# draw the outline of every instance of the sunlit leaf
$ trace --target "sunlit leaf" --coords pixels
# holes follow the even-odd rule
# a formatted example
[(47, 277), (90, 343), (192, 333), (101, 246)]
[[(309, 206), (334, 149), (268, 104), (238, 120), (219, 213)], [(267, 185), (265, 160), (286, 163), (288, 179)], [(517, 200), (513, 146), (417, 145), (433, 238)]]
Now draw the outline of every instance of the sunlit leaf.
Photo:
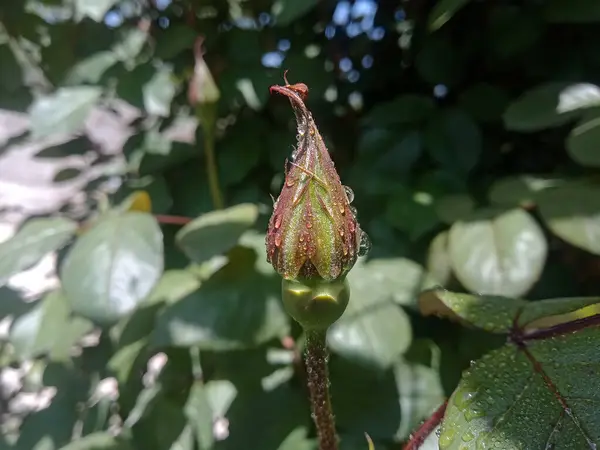
[(0, 286), (5, 284), (10, 277), (30, 267), (40, 261), (45, 255), (62, 247), (71, 239), (77, 228), (77, 223), (65, 218), (42, 218), (30, 220), (10, 239), (0, 244)]
[(600, 189), (594, 186), (565, 185), (554, 189), (548, 189), (538, 195), (537, 200), (542, 217), (553, 232), (558, 236), (573, 245), (600, 256)]
[[(449, 401), (439, 438), (440, 449), (449, 450), (485, 448), (491, 446), (509, 450), (525, 448), (553, 448), (594, 449), (600, 441), (600, 425), (598, 421), (596, 393), (600, 387), (596, 378), (586, 375), (600, 370), (597, 348), (599, 335), (596, 329), (590, 328), (576, 333), (530, 342), (524, 351), (513, 343), (492, 351), (476, 362), (465, 372), (463, 378)], [(584, 379), (585, 383), (575, 382)]]
[(235, 245), (241, 235), (254, 224), (258, 216), (257, 206), (250, 204), (241, 204), (224, 210), (211, 212), (203, 215), (189, 223), (178, 232), (177, 237), (178, 244), (191, 259), (198, 263), (204, 262), (214, 256), (222, 254)]
[(514, 296), (522, 295), (530, 289), (540, 276), (546, 259), (548, 245), (542, 230), (533, 218), (520, 208), (497, 214), (484, 212), (476, 214), (467, 219), (454, 223), (449, 232), (449, 253), (454, 273), (464, 286), (473, 291), (481, 293)]
[(76, 13), (79, 18), (89, 17), (97, 22), (99, 22), (103, 20), (106, 14), (119, 0), (75, 0), (75, 9)]
[[(600, 141), (600, 114), (596, 113), (586, 115), (571, 132), (566, 142), (568, 152), (575, 161), (583, 166), (600, 167), (600, 147), (598, 144)], [(599, 90), (599, 98), (600, 96), (600, 88)]]
[(160, 277), (163, 269), (163, 246), (161, 230), (152, 216), (137, 212), (130, 212), (119, 215), (111, 215), (103, 219), (77, 241), (67, 256), (61, 269), (61, 278), (66, 295), (74, 312), (101, 324), (110, 324), (129, 314), (144, 300)]
[(168, 307), (158, 318), (153, 335), (153, 343), (156, 347), (171, 346), (197, 346), (202, 349), (220, 351), (233, 349), (254, 347), (275, 338), (284, 336), (289, 328), (289, 319), (282, 309), (280, 279), (272, 275), (268, 277), (255, 271), (256, 254), (253, 250), (239, 247), (230, 252), (230, 262), (202, 284), (199, 289)]
[(438, 29), (451, 19), (453, 15), (457, 13), (462, 8), (471, 0), (442, 0), (437, 2), (429, 15), (428, 20), (429, 30), (434, 31)]
[(71, 312), (63, 293), (59, 291), (55, 291), (46, 295), (43, 299), (38, 301), (33, 309), (19, 317), (14, 321), (10, 329), (9, 339), (20, 359), (28, 359), (47, 354), (52, 360), (62, 360), (69, 359), (73, 345), (83, 336), (94, 328), (92, 323), (79, 317), (71, 317)]
[(29, 111), (31, 122), (31, 131), (34, 137), (39, 138), (52, 134), (67, 133), (75, 132), (80, 130), (84, 124), (87, 117), (102, 93), (100, 88), (88, 86), (80, 86), (76, 87), (70, 87), (60, 88), (52, 94), (38, 97), (31, 106)]

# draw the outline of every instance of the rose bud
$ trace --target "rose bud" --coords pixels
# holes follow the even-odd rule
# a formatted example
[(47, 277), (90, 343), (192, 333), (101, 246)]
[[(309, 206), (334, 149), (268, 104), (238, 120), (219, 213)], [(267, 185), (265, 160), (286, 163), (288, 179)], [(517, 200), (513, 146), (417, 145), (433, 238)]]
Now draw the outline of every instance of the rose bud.
[(269, 91), (288, 97), (296, 117), (297, 125), (297, 146), (286, 166), (285, 180), (270, 220), (266, 237), (267, 259), (285, 280), (323, 281), (328, 282), (344, 277), (354, 265), (358, 256), (367, 252), (370, 245), (367, 236), (360, 228), (356, 218), (356, 210), (350, 205), (354, 196), (350, 189), (342, 185), (329, 153), (312, 117), (304, 102), (308, 94), (307, 86), (301, 83), (290, 85), (286, 81), (284, 86), (272, 86)]

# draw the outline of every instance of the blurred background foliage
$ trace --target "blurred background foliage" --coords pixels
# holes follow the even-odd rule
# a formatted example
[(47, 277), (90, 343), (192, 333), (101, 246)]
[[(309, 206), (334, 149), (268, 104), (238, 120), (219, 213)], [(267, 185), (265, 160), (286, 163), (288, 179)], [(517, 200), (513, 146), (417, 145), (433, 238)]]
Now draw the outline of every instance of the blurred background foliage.
[[(0, 245), (1, 315), (12, 322), (2, 341), (3, 389), (1, 407), (4, 449), (219, 449), (306, 450), (316, 448), (301, 364), (302, 334), (280, 308), (279, 280), (264, 259), (264, 233), (271, 208), (283, 182), (284, 162), (296, 140), (293, 116), (286, 100), (270, 97), (268, 87), (287, 79), (309, 85), (308, 103), (345, 184), (354, 189), (359, 221), (371, 238), (373, 249), (351, 272), (352, 299), (347, 311), (329, 335), (333, 403), (343, 449), (366, 449), (363, 433), (368, 432), (380, 450), (399, 448), (413, 429), (451, 394), (468, 363), (504, 340), (419, 314), (415, 306), (419, 291), (438, 284), (456, 290), (536, 299), (597, 294), (600, 271), (600, 101), (599, 4), (594, 0), (324, 0), (5, 0), (0, 8), (0, 106), (3, 115), (21, 120), (0, 143), (0, 160), (29, 147), (32, 161), (59, 161), (53, 182), (83, 191), (23, 223), (15, 236)], [(8, 280), (55, 250), (61, 287), (24, 302)], [(165, 215), (193, 218), (189, 225), (165, 224)], [(19, 209), (6, 189), (4, 212)], [(0, 179), (9, 178), (10, 166), (0, 164)], [(24, 395), (36, 396), (37, 403), (25, 407)], [(5, 381), (18, 373), (19, 388)]]

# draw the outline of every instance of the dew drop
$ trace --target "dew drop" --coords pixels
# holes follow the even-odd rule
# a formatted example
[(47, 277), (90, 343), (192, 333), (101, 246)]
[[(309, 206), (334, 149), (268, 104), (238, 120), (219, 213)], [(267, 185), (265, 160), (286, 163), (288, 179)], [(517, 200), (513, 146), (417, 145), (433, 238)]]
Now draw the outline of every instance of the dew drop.
[(455, 437), (455, 431), (451, 428), (448, 429), (443, 431), (439, 438), (439, 445), (440, 449), (444, 449), (450, 447)]
[(370, 250), (372, 245), (370, 239), (365, 231), (361, 231), (359, 248), (358, 255), (359, 256), (365, 256)]
[(307, 221), (306, 224), (306, 228), (310, 228), (308, 229), (312, 228), (312, 223), (311, 221)]
[(475, 408), (471, 408), (466, 410), (464, 414), (467, 421), (472, 421), (473, 419), (485, 416), (485, 412), (481, 409)]
[(304, 242), (304, 237), (302, 234), (299, 238), (300, 243), (301, 242)]
[(280, 247), (281, 245), (281, 236), (276, 236), (275, 239), (275, 245), (276, 247)]
[(343, 248), (343, 252), (344, 256), (347, 256), (348, 252), (348, 249), (345, 245)]
[(339, 231), (340, 238), (341, 236), (343, 239), (344, 235), (344, 231), (345, 230), (341, 229)]
[(475, 437), (474, 433), (472, 431), (468, 431), (464, 433), (463, 434), (461, 437), (464, 442), (468, 442), (472, 441)]
[(340, 205), (338, 208), (341, 214), (344, 215), (345, 215), (346, 210), (345, 209), (344, 205)]
[(357, 215), (357, 211), (356, 207), (352, 206), (349, 206), (349, 208), (353, 216), (356, 217)]
[(276, 229), (279, 229), (281, 225), (281, 216), (277, 216), (275, 222), (274, 226), (275, 226)]
[(354, 199), (355, 196), (353, 191), (350, 187), (346, 186), (343, 186), (346, 196), (348, 200), (348, 203), (352, 203)]
[(295, 180), (293, 178), (289, 177), (286, 180), (286, 186), (290, 187), (294, 186), (295, 182)]

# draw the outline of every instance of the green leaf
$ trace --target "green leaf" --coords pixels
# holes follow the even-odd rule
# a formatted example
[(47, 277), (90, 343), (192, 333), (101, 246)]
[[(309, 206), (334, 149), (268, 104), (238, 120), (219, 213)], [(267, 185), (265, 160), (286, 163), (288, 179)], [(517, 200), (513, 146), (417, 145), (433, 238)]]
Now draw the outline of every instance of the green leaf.
[(61, 448), (61, 450), (133, 450), (134, 448), (130, 443), (121, 438), (113, 436), (108, 432), (96, 432), (79, 439)]
[(75, 86), (86, 83), (93, 84), (99, 83), (105, 73), (118, 62), (117, 56), (111, 51), (100, 51), (84, 59), (79, 61), (71, 67), (65, 77), (65, 84)]
[[(248, 389), (238, 394), (228, 411), (227, 416), (231, 424), (237, 424), (237, 426), (231, 426), (228, 438), (215, 444), (215, 450), (237, 450), (246, 448), (272, 450), (296, 450), (298, 447), (290, 447), (290, 441), (296, 441), (299, 434), (306, 436), (309, 417), (309, 409), (306, 398), (302, 392), (285, 385), (266, 391), (254, 389)], [(262, 411), (258, 415), (257, 411)]]
[(540, 319), (557, 318), (563, 318), (563, 320), (555, 320), (554, 323), (564, 323), (564, 317), (585, 307), (600, 303), (600, 297), (581, 297), (550, 299), (531, 302), (525, 300), (499, 296), (457, 293), (441, 289), (433, 289), (422, 294), (419, 299), (419, 307), (423, 315), (435, 315), (465, 322), (471, 325), (493, 333), (509, 333), (516, 326), (523, 329), (540, 327), (535, 325)]
[(119, 0), (75, 0), (75, 11), (79, 21), (86, 16), (97, 22), (101, 22), (104, 18), (106, 14)]
[(459, 105), (475, 119), (481, 122), (494, 122), (502, 118), (502, 115), (509, 103), (510, 98), (506, 91), (496, 86), (485, 83), (478, 83), (461, 93), (459, 99)]
[(543, 15), (546, 20), (553, 23), (587, 23), (600, 21), (600, 4), (594, 0), (549, 0), (544, 3)]
[(341, 359), (331, 359), (330, 371), (332, 402), (337, 424), (341, 429), (350, 430), (363, 437), (362, 450), (367, 448), (363, 433), (367, 432), (373, 439), (400, 441), (408, 438), (411, 432), (441, 404), (444, 396), (437, 368), (437, 363), (432, 356), (426, 356), (427, 362), (416, 362), (400, 359), (385, 371), (370, 370)]
[(15, 447), (19, 449), (44, 450), (57, 450), (71, 441), (75, 425), (81, 411), (81, 406), (87, 401), (90, 388), (90, 382), (89, 377), (84, 377), (82, 373), (66, 365), (51, 362), (45, 369), (43, 375), (43, 386), (56, 387), (56, 394), (52, 399), (49, 407), (36, 412), (26, 417), (20, 429), (20, 434)]
[(435, 5), (429, 14), (428, 21), (428, 27), (430, 31), (435, 31), (441, 27), (447, 22), (462, 8), (468, 4), (470, 0), (440, 0)]
[(167, 69), (159, 69), (149, 81), (142, 87), (144, 106), (145, 110), (151, 115), (155, 115), (163, 117), (167, 117), (170, 115), (171, 105), (177, 89), (174, 81), (172, 72)]
[(373, 260), (366, 263), (359, 261), (348, 275), (351, 291), (350, 302), (344, 314), (331, 328), (328, 334), (328, 344), (333, 351), (365, 365), (382, 369), (389, 368), (410, 345), (412, 332), (410, 322), (406, 314), (398, 305), (411, 305), (415, 303), (418, 295), (424, 288), (434, 286), (434, 282), (419, 265), (408, 259), (398, 258)]
[(566, 143), (567, 149), (571, 157), (578, 163), (584, 166), (593, 167), (600, 167), (600, 147), (597, 146), (600, 141), (600, 114), (596, 113), (594, 114), (587, 114), (571, 132), (568, 137)]
[(518, 296), (527, 292), (539, 278), (545, 263), (548, 246), (542, 230), (533, 218), (526, 212), (520, 209), (515, 209), (495, 215), (484, 211), (467, 220), (454, 223), (449, 232), (449, 252), (453, 270), (460, 282), (469, 289), (476, 292), (512, 296)]
[(490, 352), (470, 367), (465, 373), (459, 385), (449, 400), (439, 439), (440, 450), (449, 450), (487, 448), (495, 447), (507, 450), (515, 450), (524, 448), (593, 449), (600, 441), (600, 425), (595, 394), (600, 387), (597, 378), (588, 376), (600, 370), (600, 361), (597, 350), (599, 333), (596, 328), (589, 328), (578, 332), (543, 340), (528, 342), (525, 351), (512, 344)]
[(416, 124), (425, 120), (431, 116), (435, 109), (435, 105), (433, 99), (427, 96), (414, 94), (405, 94), (390, 101), (377, 104), (372, 108), (364, 118), (363, 123), (379, 127), (393, 126), (401, 124)]
[(2, 88), (9, 92), (14, 92), (23, 85), (23, 71), (18, 61), (12, 48), (11, 43), (8, 42), (0, 44), (0, 76), (2, 79)]
[(489, 193), (489, 200), (493, 203), (497, 205), (512, 207), (518, 206), (523, 207), (528, 207), (536, 203), (536, 196), (538, 192), (553, 186), (561, 182), (556, 180), (540, 178), (528, 175), (514, 176), (500, 179), (491, 186)]
[(86, 86), (79, 86), (77, 87), (70, 87), (60, 88), (52, 94), (38, 97), (31, 106), (29, 111), (31, 122), (31, 131), (34, 138), (41, 138), (53, 134), (78, 132), (83, 126), (88, 115), (102, 94), (102, 90), (96, 87)]
[(562, 239), (571, 244), (594, 254), (600, 255), (600, 188), (593, 186), (565, 185), (557, 188), (545, 190), (537, 196), (538, 207), (543, 219), (552, 231)]
[(23, 360), (30, 359), (47, 354), (51, 360), (69, 360), (73, 345), (82, 337), (93, 329), (93, 325), (87, 320), (76, 317), (71, 318), (71, 312), (63, 293), (59, 291), (53, 291), (37, 302), (33, 309), (17, 318), (12, 324), (9, 334), (9, 339), (18, 357)]
[(253, 347), (272, 339), (284, 336), (289, 330), (289, 321), (281, 306), (280, 278), (273, 276), (265, 276), (255, 270), (256, 254), (254, 250), (238, 247), (229, 252), (230, 262), (218, 271), (201, 285), (200, 289), (167, 308), (159, 317), (152, 338), (155, 347), (172, 346), (196, 346), (201, 349), (222, 351), (232, 349)]
[(28, 268), (37, 263), (47, 254), (61, 248), (71, 239), (77, 228), (77, 223), (65, 218), (41, 218), (27, 221), (12, 238), (0, 244), (0, 286), (4, 285), (12, 276)]
[(572, 84), (562, 83), (546, 83), (538, 86), (526, 92), (510, 105), (503, 116), (505, 125), (509, 130), (529, 132), (536, 131), (565, 124), (580, 116), (581, 112), (588, 108), (600, 106), (600, 87), (587, 83)]
[(407, 189), (397, 189), (393, 196), (390, 196), (385, 212), (385, 217), (388, 223), (398, 229), (407, 233), (412, 240), (417, 240), (430, 231), (439, 223), (432, 202), (431, 196), (426, 193), (420, 193), (412, 192)]
[(415, 59), (415, 66), (420, 77), (427, 83), (431, 85), (443, 84), (448, 87), (456, 86), (462, 78), (466, 67), (463, 63), (461, 54), (459, 50), (453, 47), (451, 41), (435, 34), (427, 37), (424, 41)]
[(168, 60), (174, 58), (184, 51), (192, 48), (197, 35), (197, 33), (191, 28), (185, 25), (177, 24), (172, 24), (165, 30), (156, 30), (159, 34), (157, 35), (155, 53), (155, 57), (165, 60)]
[(446, 195), (436, 200), (435, 205), (435, 209), (436, 213), (441, 220), (448, 224), (451, 224), (457, 221), (465, 219), (472, 214), (475, 208), (475, 202), (469, 195), (463, 194), (453, 194), (449, 195)]
[(215, 256), (223, 254), (235, 245), (242, 234), (255, 223), (258, 216), (258, 210), (256, 206), (251, 204), (241, 204), (226, 209), (205, 214), (194, 220), (182, 228), (178, 233), (176, 238), (178, 244), (190, 259), (198, 263), (204, 262)]
[(66, 257), (60, 272), (64, 290), (73, 311), (99, 324), (110, 324), (128, 315), (144, 300), (160, 277), (163, 269), (163, 250), (162, 233), (156, 221), (151, 215), (137, 212), (130, 212), (120, 215), (110, 215), (101, 220), (77, 241)]
[(429, 123), (425, 135), (425, 145), (433, 159), (446, 168), (456, 173), (466, 174), (474, 168), (480, 157), (482, 150), (482, 137), (480, 129), (470, 116), (459, 109), (450, 109), (436, 115)]
[(441, 285), (445, 285), (452, 279), (452, 271), (451, 262), (448, 250), (448, 232), (445, 231), (438, 234), (432, 241), (429, 247), (427, 258), (427, 270)]
[(308, 0), (300, 2), (293, 0), (276, 0), (273, 4), (271, 12), (273, 15), (278, 26), (289, 26), (291, 23), (305, 15), (317, 5), (319, 0)]

